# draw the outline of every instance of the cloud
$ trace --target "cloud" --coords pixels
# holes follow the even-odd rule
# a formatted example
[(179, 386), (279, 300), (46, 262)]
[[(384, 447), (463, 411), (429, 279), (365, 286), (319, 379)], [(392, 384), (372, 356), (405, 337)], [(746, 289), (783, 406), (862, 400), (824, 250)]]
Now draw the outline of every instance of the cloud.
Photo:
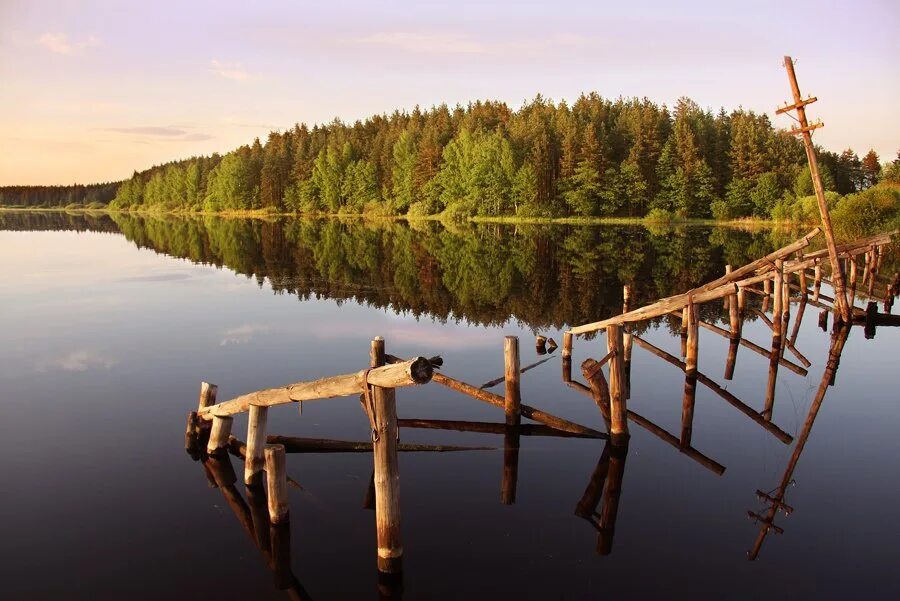
[(94, 36), (90, 36), (83, 40), (78, 42), (70, 41), (67, 35), (63, 33), (56, 33), (48, 32), (41, 35), (37, 42), (50, 51), (57, 54), (70, 55), (75, 54), (87, 48), (93, 48), (100, 45), (100, 40)]
[(210, 71), (226, 79), (238, 81), (245, 81), (256, 78), (246, 70), (241, 63), (235, 63), (221, 62), (216, 59), (212, 59), (210, 63)]
[(103, 130), (118, 133), (134, 135), (147, 136), (172, 141), (202, 141), (212, 139), (211, 135), (198, 132), (190, 132), (186, 129), (164, 126), (136, 126), (134, 127), (115, 127), (103, 128)]
[(389, 47), (412, 53), (439, 54), (483, 54), (489, 51), (489, 46), (474, 40), (468, 34), (446, 33), (381, 32), (369, 35), (355, 40), (359, 44)]
[(69, 372), (83, 372), (91, 370), (109, 369), (118, 363), (117, 359), (106, 357), (94, 351), (86, 349), (81, 349), (72, 352), (62, 357), (38, 364), (37, 371), (42, 372), (57, 370)]
[(223, 332), (223, 338), (220, 342), (220, 346), (224, 346), (236, 344), (244, 344), (249, 342), (256, 334), (269, 331), (271, 326), (260, 324), (245, 324), (243, 325), (228, 329)]

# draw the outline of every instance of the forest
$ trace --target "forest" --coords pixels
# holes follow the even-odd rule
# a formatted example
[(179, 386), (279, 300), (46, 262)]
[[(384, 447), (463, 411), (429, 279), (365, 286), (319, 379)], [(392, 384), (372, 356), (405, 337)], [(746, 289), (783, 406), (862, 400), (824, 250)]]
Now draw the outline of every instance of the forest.
[(0, 207), (11, 206), (30, 208), (66, 207), (75, 208), (104, 208), (113, 200), (122, 182), (110, 182), (106, 183), (84, 185), (76, 184), (71, 185), (41, 186), (0, 186)]
[[(608, 100), (592, 92), (570, 104), (550, 102), (539, 96), (516, 111), (501, 102), (482, 101), (452, 108), (442, 105), (426, 110), (379, 115), (349, 125), (338, 120), (311, 128), (301, 123), (284, 132), (272, 131), (263, 145), (259, 139), (226, 154), (190, 158), (153, 167), (119, 183), (109, 207), (118, 210), (209, 212), (252, 211), (313, 214), (359, 214), (418, 217), (436, 215), (454, 220), (476, 217), (623, 217), (736, 219), (745, 217), (803, 220), (815, 203), (802, 142), (785, 131), (774, 128), (766, 115), (742, 109), (713, 112), (684, 97), (671, 108), (638, 98)], [(838, 154), (819, 148), (818, 157), (830, 204), (888, 181), (887, 187), (862, 199), (880, 211), (897, 212), (900, 157), (884, 168), (874, 150), (860, 158), (852, 149)], [(48, 195), (35, 192), (28, 201), (9, 203), (36, 206)], [(60, 189), (60, 207), (73, 196)], [(106, 194), (110, 184), (94, 187)]]

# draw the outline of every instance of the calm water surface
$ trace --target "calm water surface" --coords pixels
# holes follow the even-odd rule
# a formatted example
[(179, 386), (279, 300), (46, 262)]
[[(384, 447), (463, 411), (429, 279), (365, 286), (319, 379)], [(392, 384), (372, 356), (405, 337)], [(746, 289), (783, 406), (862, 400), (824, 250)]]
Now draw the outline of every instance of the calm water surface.
[[(531, 343), (536, 332), (561, 342), (563, 328), (620, 312), (622, 283), (632, 283), (638, 304), (692, 287), (777, 247), (797, 233), (702, 229), (650, 230), (640, 227), (371, 226), (334, 220), (316, 222), (73, 216), (58, 214), (0, 215), (0, 412), (0, 441), (6, 469), (0, 502), (0, 597), (7, 599), (282, 599), (288, 596), (230, 507), (184, 448), (185, 414), (196, 407), (200, 380), (217, 383), (221, 400), (261, 388), (361, 369), (367, 365), (370, 339), (381, 334), (393, 355), (443, 355), (445, 373), (477, 385), (503, 374), (503, 335), (520, 336), (523, 365), (539, 359)], [(845, 344), (837, 374), (814, 421), (784, 499), (795, 511), (774, 521), (785, 533), (767, 535), (754, 562), (747, 559), (761, 529), (746, 514), (769, 509), (755, 494), (776, 490), (798, 442), (786, 445), (702, 385), (697, 390), (691, 447), (725, 469), (720, 475), (633, 421), (627, 459), (604, 452), (604, 440), (522, 436), (514, 505), (500, 503), (504, 436), (403, 428), (402, 442), (490, 446), (496, 450), (447, 453), (400, 454), (405, 599), (894, 598), (900, 594), (900, 478), (897, 328), (879, 328), (870, 341), (854, 326)], [(373, 468), (371, 454), (289, 454), (288, 473), (303, 488), (291, 488), (290, 567), (310, 599), (398, 598), (399, 592), (377, 587), (374, 512), (363, 507)], [(779, 369), (772, 422), (799, 437), (825, 368), (832, 336), (817, 327), (818, 308), (808, 305), (794, 345), (813, 363), (805, 376)], [(684, 373), (635, 345), (632, 358), (629, 408), (678, 439)], [(269, 418), (270, 433), (366, 441), (369, 425), (355, 397), (273, 408)], [(758, 412), (764, 408), (769, 359), (741, 346), (733, 381), (723, 379), (728, 340), (701, 328), (699, 369)], [(559, 355), (523, 375), (523, 402), (595, 428), (604, 428), (596, 404), (561, 381)], [(399, 417), (502, 422), (499, 410), (434, 384), (397, 391)], [(640, 337), (680, 357), (677, 323), (659, 320), (641, 327)], [(605, 355), (605, 338), (575, 342), (574, 375), (583, 359)], [(768, 350), (772, 332), (752, 315), (744, 324), (744, 337)], [(728, 327), (720, 302), (702, 307), (702, 319)], [(591, 496), (614, 471), (621, 493)], [(238, 417), (233, 431), (244, 440), (247, 420)]]

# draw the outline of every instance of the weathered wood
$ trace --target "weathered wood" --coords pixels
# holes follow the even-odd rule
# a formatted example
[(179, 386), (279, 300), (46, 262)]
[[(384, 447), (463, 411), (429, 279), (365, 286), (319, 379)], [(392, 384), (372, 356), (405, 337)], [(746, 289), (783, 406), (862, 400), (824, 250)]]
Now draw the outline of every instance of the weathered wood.
[[(543, 423), (557, 429), (578, 434), (596, 435), (601, 433), (595, 430), (553, 415), (523, 403), (520, 407), (522, 417)], [(438, 372), (434, 372), (432, 381), (489, 404), (505, 409), (505, 398), (486, 391)], [(389, 363), (397, 358), (387, 354), (387, 359)]]
[(233, 418), (226, 416), (217, 416), (213, 421), (207, 446), (207, 453), (211, 455), (218, 453), (227, 446), (228, 438), (231, 432), (233, 422)]
[(627, 440), (624, 444), (610, 444), (609, 466), (601, 499), (600, 514), (598, 522), (598, 535), (597, 552), (601, 555), (607, 555), (611, 553), (624, 472), (628, 448)]
[(813, 301), (818, 301), (821, 287), (822, 277), (822, 269), (820, 264), (816, 263), (814, 270)]
[(570, 332), (564, 332), (563, 335), (562, 360), (562, 376), (563, 382), (567, 382), (571, 381), (571, 365), (573, 334)]
[(185, 436), (185, 448), (188, 453), (195, 461), (200, 459), (199, 448), (199, 442), (197, 434), (198, 420), (196, 411), (192, 411), (188, 413)]
[(518, 338), (514, 336), (506, 336), (504, 341), (505, 415), (507, 425), (519, 425), (521, 418), (520, 366)]
[[(745, 338), (741, 338), (739, 342), (743, 346), (764, 357), (769, 358), (771, 354), (763, 348)], [(779, 363), (793, 372), (804, 377), (808, 374), (808, 370), (791, 362), (790, 360), (780, 357)], [(730, 338), (729, 332), (719, 327), (702, 320), (698, 320), (698, 325), (708, 330), (716, 333), (726, 338)], [(765, 320), (768, 322), (768, 318)]]
[(333, 376), (312, 381), (299, 382), (282, 387), (263, 390), (247, 394), (236, 398), (198, 411), (200, 416), (208, 420), (216, 416), (231, 415), (247, 411), (250, 405), (270, 406), (294, 402), (357, 395), (364, 390), (363, 384), (366, 379), (370, 385), (388, 388), (393, 388), (425, 384), (431, 380), (434, 371), (431, 363), (422, 356), (406, 361), (369, 370), (362, 370), (356, 373)]
[(205, 408), (215, 404), (216, 403), (217, 389), (216, 385), (205, 382), (201, 382), (199, 398), (198, 412)]
[(610, 325), (607, 329), (607, 351), (615, 353), (609, 363), (610, 415), (610, 439), (616, 441), (624, 441), (628, 439), (626, 396), (624, 389), (624, 364), (623, 360), (624, 350), (623, 335), (621, 327), (617, 325)]
[[(373, 450), (373, 443), (369, 441), (352, 441), (299, 437), (279, 435), (271, 435), (267, 437), (268, 444), (279, 444), (285, 447), (286, 453), (342, 453), (369, 452)], [(401, 452), (447, 452), (481, 450), (492, 450), (496, 447), (474, 446), (464, 446), (400, 443), (397, 450)]]
[(733, 379), (736, 363), (737, 352), (738, 352), (740, 345), (740, 339), (731, 339), (729, 342), (729, 346), (726, 358), (726, 363), (724, 373), (724, 379), (729, 381)]
[(541, 354), (546, 354), (547, 350), (546, 349), (546, 344), (547, 340), (545, 336), (537, 335), (535, 341), (535, 348), (537, 353), (543, 355)]
[(696, 306), (691, 302), (686, 309), (688, 316), (688, 326), (685, 361), (685, 381), (682, 402), (682, 429), (680, 441), (681, 446), (688, 448), (691, 444), (693, 416), (696, 390), (698, 350), (698, 322)]
[(249, 409), (248, 422), (247, 447), (244, 472), (244, 481), (246, 485), (253, 485), (257, 483), (265, 464), (265, 456), (264, 451), (266, 444), (266, 434), (268, 407), (251, 405)]
[[(739, 400), (736, 396), (723, 388), (710, 378), (701, 372), (697, 371), (697, 380), (724, 400), (785, 444), (789, 444), (793, 441), (793, 437), (770, 422), (765, 420), (753, 408)], [(687, 371), (685, 363), (640, 337), (635, 336), (635, 343), (649, 352), (677, 367), (683, 371)]]
[[(398, 423), (401, 430), (405, 428), (447, 430), (476, 433), (493, 434), (506, 434), (507, 426), (503, 423), (429, 419), (399, 418)], [(608, 438), (604, 433), (591, 434), (579, 434), (561, 430), (542, 424), (522, 424), (518, 426), (520, 434), (526, 436), (542, 436), (568, 438), (604, 439)], [(434, 447), (434, 450), (487, 450), (493, 447), (454, 447), (431, 445), (413, 445), (417, 447)], [(402, 443), (399, 450), (404, 451), (404, 447)], [(421, 448), (415, 450), (433, 450), (431, 449)]]
[[(811, 367), (811, 363), (795, 346), (793, 340), (785, 336), (785, 345), (797, 358), (807, 368)], [(798, 317), (795, 323), (794, 328), (795, 332), (799, 333), (799, 326), (806, 304), (812, 301), (802, 301), (798, 313)], [(753, 311), (770, 329), (773, 329), (773, 323), (761, 310), (754, 308)], [(780, 364), (790, 368), (793, 364), (783, 357), (778, 360)], [(768, 354), (760, 347), (761, 354), (768, 356)], [(796, 335), (792, 334), (793, 338), (796, 339)]]
[[(403, 547), (401, 537), (400, 480), (397, 448), (399, 436), (396, 408), (395, 391), (391, 388), (373, 386), (372, 391), (376, 431), (373, 435), (374, 477), (376, 496), (377, 566), (379, 572), (398, 574), (402, 571)], [(386, 362), (386, 358), (383, 338), (377, 337), (371, 343), (372, 368), (382, 368)]]
[(811, 238), (818, 234), (820, 229), (816, 228), (804, 237), (760, 259), (733, 271), (730, 274), (681, 294), (665, 298), (657, 302), (608, 319), (575, 327), (570, 330), (575, 335), (584, 334), (604, 329), (610, 325), (641, 321), (664, 315), (678, 309), (685, 307), (691, 298), (696, 305), (723, 297), (735, 292), (734, 283), (770, 264), (777, 259), (781, 259), (807, 246)]
[(777, 337), (779, 345), (782, 333), (784, 300), (783, 271), (783, 261), (779, 259), (774, 262), (774, 268), (773, 272), (774, 276), (773, 283), (774, 292), (773, 297), (773, 309), (772, 328), (773, 336)]
[(276, 524), (288, 521), (289, 511), (285, 448), (281, 445), (267, 445), (264, 452), (267, 488), (267, 495), (270, 523)]
[(855, 257), (851, 257), (848, 259), (849, 263), (849, 285), (848, 300), (849, 306), (853, 306), (855, 302), (857, 282), (857, 262)]
[(547, 339), (547, 352), (549, 353), (553, 353), (558, 347), (558, 345), (552, 337)]
[[(631, 360), (633, 344), (631, 326), (626, 324), (623, 329), (623, 385), (625, 398), (630, 400), (631, 385), (630, 387), (631, 373)], [(628, 284), (623, 287), (623, 313), (627, 313), (630, 309), (631, 299), (631, 288)]]
[(785, 56), (784, 61), (793, 94), (797, 117), (802, 135), (809, 166), (812, 181), (816, 196), (830, 261), (832, 266), (835, 295), (842, 318), (846, 322), (850, 321), (851, 315), (844, 289), (843, 277), (838, 262), (838, 256), (829, 212), (822, 182), (819, 173), (816, 154), (806, 116), (805, 107), (800, 104), (803, 99), (797, 82), (792, 60), (790, 56)]

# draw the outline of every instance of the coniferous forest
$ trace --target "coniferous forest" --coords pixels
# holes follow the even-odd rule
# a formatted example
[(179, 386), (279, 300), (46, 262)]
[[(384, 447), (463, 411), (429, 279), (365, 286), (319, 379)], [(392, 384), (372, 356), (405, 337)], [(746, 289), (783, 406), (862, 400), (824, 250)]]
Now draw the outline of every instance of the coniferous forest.
[[(58, 207), (90, 200), (120, 210), (197, 211), (211, 212), (257, 210), (284, 213), (309, 213), (468, 217), (632, 217), (732, 219), (746, 217), (802, 220), (814, 214), (813, 189), (801, 140), (772, 125), (767, 116), (741, 109), (714, 113), (683, 97), (671, 108), (642, 98), (608, 100), (591, 93), (569, 105), (536, 98), (515, 112), (502, 102), (479, 102), (453, 108), (446, 106), (376, 116), (349, 125), (336, 120), (326, 125), (298, 125), (284, 132), (271, 132), (264, 144), (257, 140), (224, 155), (201, 156), (156, 166), (119, 183), (80, 187), (0, 188), (0, 204)], [(900, 158), (883, 168), (874, 150), (861, 158), (850, 149), (838, 154), (819, 148), (820, 167), (831, 204), (887, 180), (888, 185), (855, 201), (895, 214)]]

